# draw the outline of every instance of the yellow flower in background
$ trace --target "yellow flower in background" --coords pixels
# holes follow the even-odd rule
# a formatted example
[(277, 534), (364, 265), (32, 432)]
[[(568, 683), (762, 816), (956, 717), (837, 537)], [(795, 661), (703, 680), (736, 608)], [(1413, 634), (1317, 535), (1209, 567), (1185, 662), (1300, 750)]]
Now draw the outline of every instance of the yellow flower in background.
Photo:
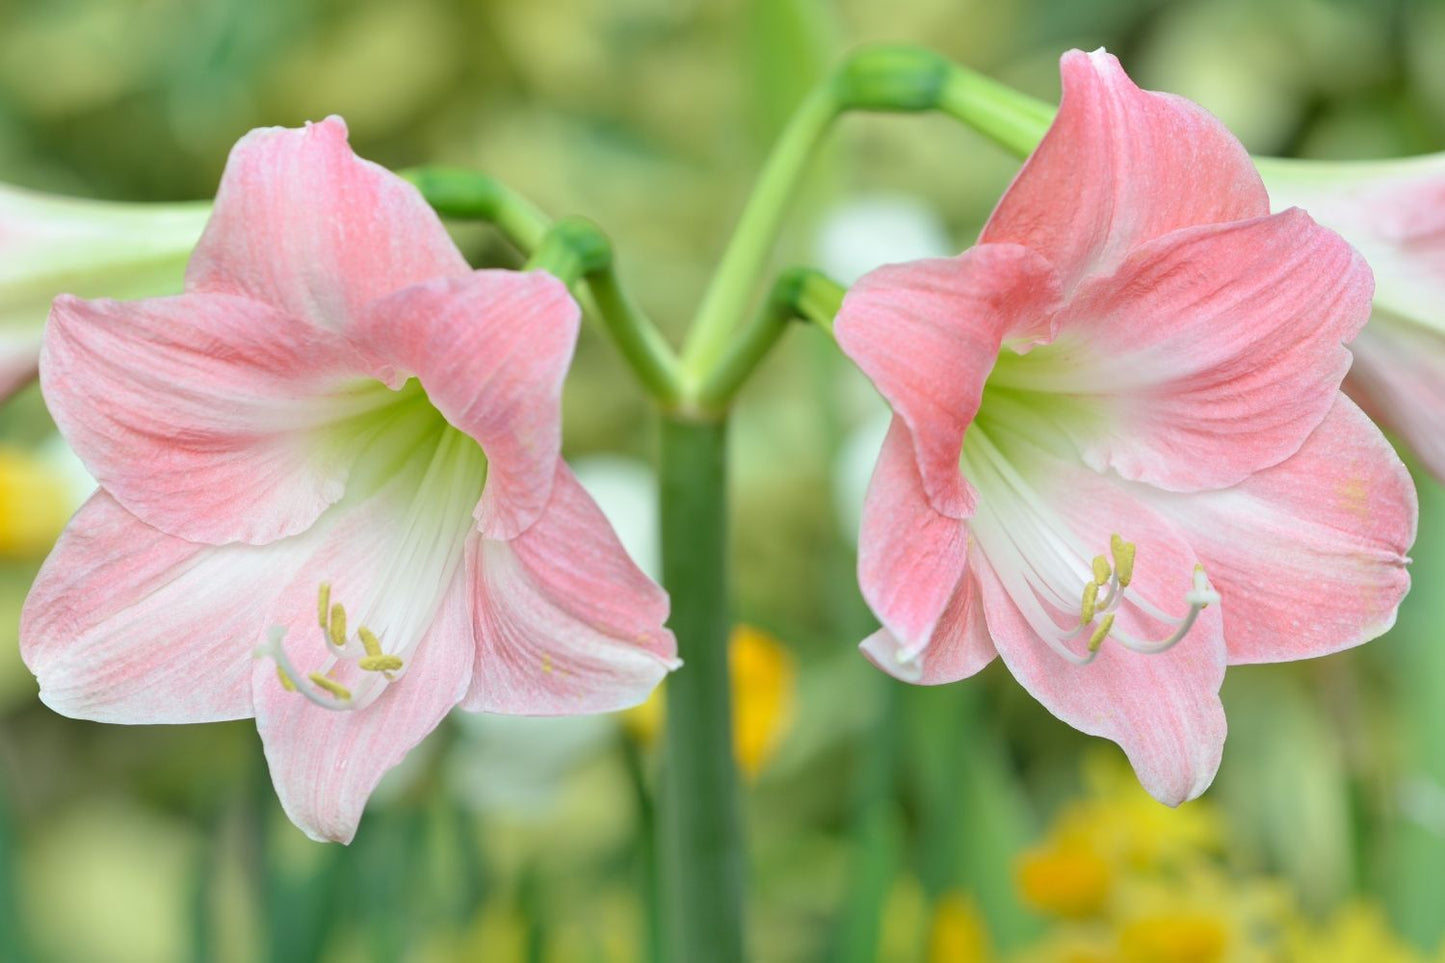
[(10, 446), (0, 446), (0, 558), (7, 560), (39, 559), (48, 552), (68, 520), (84, 498), (73, 469), (65, 463), (70, 453), (59, 454), (50, 447), (34, 452)]
[(927, 955), (928, 963), (983, 963), (991, 959), (986, 923), (973, 898), (963, 892), (951, 891), (939, 897), (935, 904), (929, 929)]
[[(734, 628), (729, 641), (730, 672), (733, 695), (733, 737), (735, 758), (739, 769), (747, 779), (755, 778), (771, 760), (792, 722), (795, 708), (796, 671), (793, 659), (781, 642), (766, 632), (748, 625), (739, 625)], [(661, 736), (665, 709), (665, 684), (656, 688), (646, 702), (622, 713), (623, 723), (634, 739), (645, 745), (655, 744)]]
[(1066, 918), (1095, 917), (1105, 909), (1111, 889), (1113, 873), (1111, 866), (1090, 839), (1076, 835), (1055, 833), (1050, 839), (1022, 854), (1017, 862), (1016, 879), (1020, 897), (1027, 906), (1044, 914)]
[[(1322, 963), (1422, 963), (1424, 957), (1406, 945), (1391, 932), (1382, 909), (1377, 905), (1361, 902), (1351, 902), (1339, 908), (1322, 926), (1314, 927), (1302, 924), (1293, 927), (1289, 936), (1289, 959)], [(1445, 959), (1445, 945), (1440, 958)]]
[(1121, 928), (1119, 937), (1120, 957), (1124, 963), (1219, 963), (1225, 959), (1231, 936), (1227, 922), (1216, 915), (1205, 913), (1181, 913), (1169, 915), (1146, 916), (1128, 923)]

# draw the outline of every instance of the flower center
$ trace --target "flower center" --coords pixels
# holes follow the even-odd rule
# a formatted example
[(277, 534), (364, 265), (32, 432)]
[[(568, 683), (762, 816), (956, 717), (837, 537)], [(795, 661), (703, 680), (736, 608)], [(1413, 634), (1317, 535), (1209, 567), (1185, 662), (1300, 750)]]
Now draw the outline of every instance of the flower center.
[(376, 407), (369, 417), (353, 419), (336, 445), (354, 452), (345, 496), (318, 521), (321, 551), (316, 556), (341, 567), (354, 606), (351, 611), (333, 596), (333, 580), (320, 581), (316, 601), (316, 620), (322, 644), (284, 646), (285, 628), (273, 628), (255, 655), (275, 660), (279, 685), (321, 707), (339, 712), (365, 709), (393, 682), (401, 680), (463, 565), (467, 537), (476, 529), (473, 514), (486, 482), (487, 460), (479, 444), (444, 420), (418, 387), (406, 386), (396, 393), (392, 403)]
[[(977, 421), (967, 435), (960, 467), (979, 492), (978, 508), (970, 524), (979, 545), (1007, 593), (1039, 638), (1063, 659), (1079, 666), (1092, 663), (1109, 639), (1136, 653), (1158, 654), (1183, 641), (1204, 608), (1220, 600), (1201, 567), (1196, 565), (1184, 599), (1189, 609), (1181, 616), (1170, 615), (1152, 604), (1134, 587), (1137, 547), (1117, 533), (1111, 534), (1108, 554), (1089, 555), (1072, 528), (1001, 451)], [(1164, 639), (1141, 639), (1123, 629), (1117, 621), (1127, 605), (1135, 614), (1173, 628)], [(1076, 640), (1087, 640), (1081, 651)]]

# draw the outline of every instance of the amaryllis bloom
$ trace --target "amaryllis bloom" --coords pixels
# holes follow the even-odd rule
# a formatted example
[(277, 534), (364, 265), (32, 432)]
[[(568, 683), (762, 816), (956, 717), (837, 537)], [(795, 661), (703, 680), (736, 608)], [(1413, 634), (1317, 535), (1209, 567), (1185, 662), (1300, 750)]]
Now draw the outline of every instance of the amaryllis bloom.
[(88, 296), (139, 297), (180, 292), (186, 261), (202, 232), (210, 210), (209, 204), (139, 204), (102, 202), (49, 195), (0, 185), (0, 399), (7, 397), (34, 376), (44, 323), (53, 297), (64, 291)]
[(48, 706), (73, 717), (124, 723), (181, 723), (255, 717), (277, 792), (289, 816), (313, 838), (350, 840), (372, 787), (452, 708), (524, 714), (591, 713), (638, 704), (676, 662), (665, 593), (634, 567), (598, 509), (560, 458), (560, 391), (577, 335), (579, 311), (562, 282), (546, 274), (470, 270), (430, 208), (409, 184), (350, 153), (344, 123), (335, 118), (300, 130), (255, 130), (235, 147), (180, 296), (131, 302), (57, 299), (47, 327), (40, 371), (42, 390), (61, 430), (102, 486), (66, 530), (37, 579), (22, 616), (21, 649)]
[(1341, 163), (1256, 159), (1276, 210), (1292, 205), (1304, 208), (1322, 224), (1340, 233), (1367, 258), (1375, 277), (1374, 309), (1370, 322), (1350, 346), (1355, 359), (1344, 388), (1372, 417), (1404, 439), (1436, 477), (1445, 480), (1445, 153), (1391, 161)]
[(930, 685), (965, 678), (999, 656), (1028, 691), (1069, 725), (1121, 744), (1147, 790), (1173, 805), (1204, 791), (1218, 767), (1227, 725), (1218, 695), (1226, 665), (1316, 657), (1366, 641), (1389, 627), (1408, 585), (1405, 552), (1413, 539), (1417, 501), (1408, 475), (1376, 427), (1338, 390), (1351, 358), (1344, 345), (1367, 320), (1371, 294), (1370, 270), (1349, 245), (1296, 209), (1270, 216), (1266, 192), (1245, 150), (1214, 118), (1187, 100), (1137, 89), (1109, 54), (1071, 52), (1062, 59), (1063, 100), (1055, 122), (991, 217), (978, 245), (957, 257), (886, 266), (864, 277), (848, 294), (836, 323), (838, 341), (890, 401), (895, 415), (864, 503), (859, 564), (861, 588), (884, 628), (862, 644), (874, 663), (899, 678)]

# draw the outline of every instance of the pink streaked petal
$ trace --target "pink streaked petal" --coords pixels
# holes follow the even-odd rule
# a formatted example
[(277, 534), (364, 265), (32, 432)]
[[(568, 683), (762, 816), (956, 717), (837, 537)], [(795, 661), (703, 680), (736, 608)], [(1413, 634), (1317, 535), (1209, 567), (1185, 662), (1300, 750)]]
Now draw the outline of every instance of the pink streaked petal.
[(121, 504), (149, 524), (178, 537), (217, 544), (237, 540), (261, 545), (305, 529), (343, 493), (351, 456), (339, 446), (317, 444), (321, 433), (333, 422), (364, 407), (365, 399), (346, 390), (363, 366), (350, 349), (333, 336), (297, 323), (254, 301), (220, 295), (185, 295), (132, 302), (58, 297), (52, 309), (40, 362), (40, 378), (47, 403), (62, 433), (99, 481)]
[[(1053, 714), (1083, 732), (1108, 738), (1123, 747), (1145, 788), (1160, 801), (1173, 805), (1195, 797), (1210, 784), (1219, 764), (1226, 728), (1219, 692), (1227, 664), (1219, 606), (1204, 609), (1188, 635), (1174, 647), (1156, 655), (1127, 650), (1117, 639), (1106, 639), (1095, 662), (1080, 667), (1065, 660), (1040, 639), (1004, 586), (994, 561), (975, 551), (974, 573), (981, 587), (988, 628), (1001, 658), (1021, 684)], [(1033, 457), (1018, 462), (1077, 538), (1086, 553), (1105, 552), (1114, 533), (1138, 546), (1131, 591), (1166, 613), (1182, 616), (1188, 609), (1183, 597), (1191, 587), (1195, 555), (1178, 530), (1137, 496), (1136, 490), (1084, 469)], [(1114, 627), (1145, 643), (1160, 640), (1173, 628), (1144, 615), (1126, 599)], [(1083, 638), (1074, 640), (1076, 650), (1082, 652)]]
[(1093, 467), (1168, 489), (1184, 491), (1228, 486), (1291, 455), (1327, 413), (1351, 359), (1344, 345), (1368, 320), (1372, 284), (1368, 266), (1343, 240), (1296, 209), (1269, 217), (1178, 232), (1141, 247), (1110, 277), (1084, 283), (1057, 321), (1058, 340), (1040, 351), (1068, 352), (1073, 345), (1084, 346), (1072, 370), (1060, 373), (1052, 386), (1056, 391), (1090, 393), (1103, 398), (1113, 417), (1079, 435), (1084, 458)]
[(465, 585), (458, 576), (446, 594), (429, 629), (409, 657), (405, 673), (368, 706), (355, 712), (327, 710), (277, 685), (274, 665), (265, 660), (254, 667), (257, 723), (276, 792), (289, 818), (314, 840), (352, 841), (367, 800), (384, 774), (437, 726), (466, 691), (470, 682), (475, 649), (469, 625)]
[(544, 273), (487, 270), (404, 289), (369, 306), (361, 335), (378, 356), (395, 360), (397, 380), (414, 373), (433, 404), (451, 424), (478, 441), (488, 456), (488, 479), (477, 517), (485, 538), (511, 538), (529, 526), (546, 505), (560, 449), (561, 389), (577, 336), (581, 312), (560, 280)]
[(1409, 584), (1405, 555), (1415, 537), (1417, 508), (1415, 489), (1405, 468), (1379, 431), (1352, 402), (1340, 395), (1328, 415), (1293, 457), (1227, 490), (1161, 499), (1157, 503), (1188, 536), (1220, 595), (1230, 663), (1280, 662), (1329, 654), (1374, 639), (1390, 627)]
[(938, 677), (936, 648), (958, 649), (946, 663), (953, 668), (976, 664), (975, 672), (990, 660), (994, 654), (986, 634), (972, 635), (964, 611), (971, 607), (965, 598), (959, 600), (960, 611), (947, 618), (950, 602), (956, 595), (973, 596), (963, 586), (970, 541), (967, 523), (935, 512), (924, 492), (908, 430), (900, 418), (895, 417), (885, 440), (864, 504), (859, 541), (859, 580), (864, 598), (884, 628), (864, 644), (865, 653), (882, 669), (905, 679), (921, 672), (918, 656), (926, 652), (931, 675)]
[(1053, 263), (1067, 292), (1085, 275), (1110, 272), (1138, 245), (1181, 228), (1262, 216), (1270, 210), (1265, 188), (1244, 147), (1218, 120), (1196, 104), (1176, 96), (1140, 90), (1126, 75), (1115, 58), (1101, 50), (1086, 54), (1078, 50), (1065, 53), (1061, 61), (1062, 99), (1055, 122), (999, 204), (979, 239), (985, 243), (1015, 242), (1036, 250)]
[(936, 510), (955, 519), (971, 514), (976, 495), (959, 473), (958, 461), (964, 433), (978, 409), (983, 386), (1005, 338), (1031, 339), (1042, 335), (1056, 291), (1051, 268), (1040, 257), (1016, 245), (980, 245), (954, 258), (925, 260), (879, 268), (860, 279), (847, 294), (836, 320), (835, 331), (840, 348), (866, 373), (911, 433), (923, 485)]
[(39, 681), (42, 701), (65, 716), (115, 723), (144, 724), (220, 721), (251, 716), (252, 651), (263, 638), (270, 601), (281, 587), (274, 575), (294, 555), (288, 547), (206, 546), (168, 536), (138, 520), (101, 490), (75, 516), (37, 577), (22, 613), (21, 655)]
[(475, 586), (472, 606), (475, 631), (480, 645), (472, 689), (463, 704), (469, 710), (534, 715), (555, 715), (616, 710), (641, 703), (671, 669), (678, 667), (675, 638), (663, 625), (668, 615), (668, 596), (633, 564), (595, 503), (559, 459), (551, 499), (542, 515), (524, 534), (506, 542), (475, 536), (469, 546), (468, 573)]
[(1268, 159), (1260, 161), (1275, 209), (1293, 205), (1306, 209), (1322, 224), (1345, 235), (1368, 260), (1376, 277), (1376, 309), (1416, 320), (1445, 334), (1445, 316), (1440, 307), (1445, 301), (1445, 152), (1385, 161), (1329, 162)]
[(910, 656), (897, 637), (884, 627), (859, 644), (864, 654), (875, 666), (901, 680), (919, 685), (935, 685), (958, 681), (976, 674), (989, 664), (997, 654), (985, 620), (980, 589), (971, 574), (966, 574), (959, 582), (948, 604), (934, 625), (932, 633), (919, 653)]
[(1345, 392), (1384, 428), (1399, 435), (1437, 480), (1445, 481), (1445, 334), (1403, 320), (1377, 309), (1370, 322), (1350, 345), (1355, 360), (1344, 383)]
[(414, 187), (378, 165), (356, 158), (347, 142), (347, 129), (338, 117), (298, 129), (268, 128), (252, 131), (234, 146), (219, 188), (213, 214), (194, 253), (187, 274), (187, 290), (241, 295), (264, 302), (287, 314), (333, 330), (344, 330), (366, 302), (406, 286), (439, 277), (464, 275), (470, 270), (437, 217)]

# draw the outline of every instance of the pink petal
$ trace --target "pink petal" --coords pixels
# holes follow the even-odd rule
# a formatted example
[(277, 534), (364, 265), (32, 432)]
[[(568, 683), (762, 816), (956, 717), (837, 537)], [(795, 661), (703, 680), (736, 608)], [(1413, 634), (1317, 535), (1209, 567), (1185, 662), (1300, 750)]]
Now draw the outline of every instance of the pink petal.
[(488, 456), (488, 480), (477, 516), (485, 537), (511, 538), (529, 526), (546, 505), (560, 449), (561, 388), (577, 337), (580, 311), (563, 284), (548, 274), (488, 270), (404, 289), (369, 306), (362, 336), (380, 356), (395, 361), (398, 377), (415, 374), (432, 402), (451, 424), (477, 440)]
[(106, 722), (140, 724), (205, 722), (250, 717), (252, 650), (263, 637), (268, 608), (280, 585), (273, 581), (278, 563), (284, 571), (286, 550), (264, 552), (244, 546), (209, 547), (168, 536), (136, 519), (101, 490), (75, 516), (37, 577), (23, 610), (20, 633), (22, 658), (39, 679), (42, 701), (63, 715)]
[(344, 121), (333, 117), (301, 129), (266, 128), (249, 132), (233, 149), (219, 188), (213, 215), (194, 253), (187, 274), (187, 290), (241, 295), (266, 303), (284, 313), (333, 330), (344, 329), (366, 302), (406, 286), (439, 277), (464, 275), (469, 269), (436, 215), (413, 186), (378, 165), (357, 158), (349, 148)]
[(1347, 399), (1339, 396), (1329, 414), (1293, 457), (1227, 490), (1193, 494), (1159, 502), (1194, 545), (1221, 599), (1230, 663), (1278, 662), (1324, 655), (1376, 638), (1393, 624), (1398, 606), (1409, 587), (1405, 553), (1416, 536), (1416, 494), (1409, 475), (1377, 428)]
[(319, 433), (336, 419), (356, 412), (345, 398), (332, 404), (324, 397), (356, 379), (362, 363), (333, 336), (297, 323), (254, 301), (228, 296), (194, 294), (132, 302), (84, 301), (62, 295), (52, 309), (40, 363), (44, 396), (62, 433), (105, 488), (133, 514), (169, 534), (197, 541), (266, 543), (307, 528), (327, 506), (340, 499), (349, 467), (348, 453), (333, 445), (318, 445)]
[(1345, 392), (1382, 426), (1398, 434), (1437, 479), (1445, 482), (1445, 334), (1377, 310), (1370, 322), (1350, 345), (1355, 360), (1344, 383)]
[(1292, 205), (1304, 208), (1322, 224), (1341, 233), (1355, 245), (1370, 264), (1376, 278), (1376, 309), (1445, 331), (1441, 307), (1445, 302), (1445, 152), (1386, 161), (1327, 162), (1267, 160), (1258, 165), (1265, 174), (1275, 209)]
[(865, 654), (884, 671), (910, 681), (949, 682), (973, 674), (993, 659), (994, 650), (979, 620), (972, 578), (964, 579), (970, 538), (966, 522), (936, 513), (924, 493), (907, 427), (895, 416), (883, 446), (864, 505), (859, 544), (859, 578), (864, 598), (885, 627), (862, 644)]
[(860, 649), (876, 667), (906, 682), (923, 685), (937, 685), (961, 680), (977, 673), (989, 664), (997, 653), (989, 634), (984, 615), (981, 591), (971, 572), (961, 579), (920, 654), (910, 658), (903, 643), (886, 628), (879, 629), (860, 643)]
[(555, 715), (616, 710), (640, 703), (677, 663), (675, 638), (663, 625), (668, 613), (668, 596), (633, 564), (596, 505), (559, 458), (551, 498), (544, 513), (525, 533), (509, 541), (475, 537), (469, 547), (468, 571), (476, 580), (473, 608), (474, 627), (480, 645), (472, 689), (463, 704), (470, 710), (535, 715)]
[[(277, 685), (274, 663), (259, 661), (253, 668), (257, 723), (276, 792), (289, 818), (314, 840), (352, 841), (367, 800), (383, 775), (439, 724), (468, 688), (475, 651), (467, 615), (464, 581), (456, 577), (438, 610), (429, 632), (422, 638), (408, 660), (405, 674), (392, 684), (369, 706), (354, 712), (327, 710)], [(314, 594), (309, 612), (314, 627)]]
[(963, 435), (979, 406), (983, 386), (1005, 337), (1031, 337), (1054, 301), (1055, 288), (1049, 266), (1031, 252), (1013, 245), (980, 245), (952, 259), (933, 259), (882, 267), (864, 276), (848, 291), (834, 327), (840, 348), (867, 374), (911, 433), (925, 490), (936, 510), (955, 519), (969, 516), (976, 496), (960, 473), (958, 463)]
[[(1227, 728), (1219, 694), (1227, 661), (1218, 606), (1205, 608), (1188, 635), (1172, 649), (1153, 655), (1126, 650), (1117, 640), (1106, 640), (1093, 664), (1079, 666), (1067, 662), (1038, 637), (1004, 587), (991, 561), (979, 558), (973, 568), (982, 590), (987, 625), (1001, 658), (1021, 684), (1053, 714), (1082, 732), (1107, 738), (1123, 747), (1147, 792), (1171, 806), (1195, 797), (1209, 785), (1218, 767)], [(1116, 482), (1086, 470), (1070, 469), (1056, 463), (1041, 493), (1062, 515), (1085, 547), (1104, 552), (1113, 533), (1138, 545), (1132, 589), (1164, 612), (1183, 616), (1196, 560), (1193, 551), (1171, 524)], [(1116, 627), (1144, 642), (1162, 639), (1168, 628), (1140, 614), (1127, 601), (1117, 616)], [(1029, 476), (1041, 477), (1036, 467)]]
[(1071, 373), (1061, 374), (1051, 387), (1102, 397), (1111, 416), (1106, 427), (1076, 433), (1090, 466), (1175, 491), (1228, 486), (1292, 454), (1330, 409), (1351, 357), (1343, 345), (1368, 319), (1372, 280), (1366, 263), (1336, 234), (1321, 228), (1298, 209), (1265, 218), (1178, 232), (1145, 245), (1131, 255), (1114, 276), (1086, 282), (1057, 319), (1057, 340), (1039, 352), (1068, 352), (1081, 345)]
[(1135, 247), (1179, 228), (1257, 217), (1269, 212), (1266, 191), (1244, 147), (1219, 121), (1196, 104), (1173, 95), (1142, 91), (1128, 78), (1114, 57), (1100, 50), (1089, 54), (1071, 50), (1061, 58), (1062, 100), (1055, 122), (1001, 201), (981, 235), (982, 243), (1017, 242), (1042, 254), (1055, 266), (1066, 292), (1087, 274), (1111, 272)]

